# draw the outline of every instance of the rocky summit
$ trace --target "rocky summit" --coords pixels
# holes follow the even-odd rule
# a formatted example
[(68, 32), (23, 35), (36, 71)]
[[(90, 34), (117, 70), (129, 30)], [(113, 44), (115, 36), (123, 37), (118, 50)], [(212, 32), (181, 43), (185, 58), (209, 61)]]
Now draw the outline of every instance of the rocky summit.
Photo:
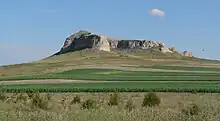
[(148, 51), (152, 49), (157, 50), (163, 53), (172, 53), (176, 51), (176, 50), (174, 47), (170, 48), (166, 47), (164, 43), (160, 42), (153, 41), (149, 40), (122, 40), (110, 39), (109, 37), (97, 34), (94, 34), (90, 32), (82, 30), (79, 31), (67, 37), (65, 41), (63, 46), (59, 52), (54, 55), (57, 55), (69, 52), (78, 51), (76, 50), (90, 49), (102, 51), (108, 51), (108, 52), (116, 50), (120, 50), (137, 51)]

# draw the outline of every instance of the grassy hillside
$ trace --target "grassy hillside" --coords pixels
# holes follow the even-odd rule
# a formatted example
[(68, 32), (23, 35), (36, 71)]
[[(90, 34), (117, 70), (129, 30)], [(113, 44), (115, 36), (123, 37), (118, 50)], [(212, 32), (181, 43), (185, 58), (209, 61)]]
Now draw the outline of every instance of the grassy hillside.
[(118, 51), (108, 52), (101, 51), (99, 52), (88, 51), (82, 50), (84, 51), (78, 51), (64, 54), (56, 56), (49, 57), (35, 62), (29, 63), (10, 65), (4, 66), (0, 66), (0, 77), (6, 76), (25, 75), (41, 74), (56, 73), (71, 70), (77, 68), (84, 68), (90, 66), (96, 67), (103, 66), (112, 66), (116, 67), (123, 66), (131, 66), (133, 65), (138, 66), (161, 65), (189, 65), (208, 66), (213, 67), (217, 65), (215, 64), (220, 64), (218, 61), (206, 60), (201, 60), (203, 59), (184, 57), (180, 56), (178, 53), (170, 54), (166, 54), (155, 51), (154, 52), (148, 51), (150, 52), (143, 52), (127, 53)]

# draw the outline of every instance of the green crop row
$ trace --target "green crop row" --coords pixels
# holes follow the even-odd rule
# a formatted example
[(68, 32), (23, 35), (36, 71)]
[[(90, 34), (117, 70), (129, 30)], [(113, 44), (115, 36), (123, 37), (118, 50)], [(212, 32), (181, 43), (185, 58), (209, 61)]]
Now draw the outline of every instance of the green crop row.
[(161, 92), (194, 92), (215, 93), (219, 93), (220, 91), (220, 83), (216, 82), (193, 83), (191, 82), (170, 82), (172, 83), (166, 82), (159, 82), (155, 83), (151, 82), (137, 82), (139, 83), (131, 82), (116, 82), (112, 83), (85, 83), (65, 84), (35, 84), (29, 85), (31, 84), (19, 85), (4, 85), (0, 86), (0, 87), (4, 89), (8, 92), (32, 92), (30, 91), (39, 92), (111, 92), (115, 91), (122, 92), (148, 92), (152, 91)]

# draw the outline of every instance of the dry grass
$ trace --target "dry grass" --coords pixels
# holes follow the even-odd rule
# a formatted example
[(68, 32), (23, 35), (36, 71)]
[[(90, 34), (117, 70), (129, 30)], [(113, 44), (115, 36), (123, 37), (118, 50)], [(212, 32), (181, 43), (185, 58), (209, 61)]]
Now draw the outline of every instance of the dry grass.
[[(108, 93), (63, 93), (61, 94), (52, 94), (52, 99), (50, 100), (48, 105), (52, 107), (48, 110), (37, 109), (33, 110), (28, 105), (28, 103), (24, 103), (24, 101), (13, 103), (8, 101), (7, 103), (0, 101), (0, 120), (3, 121), (5, 120), (10, 121), (73, 121), (87, 121), (85, 120), (94, 121), (144, 121), (142, 120), (149, 121), (219, 121), (220, 117), (220, 94), (200, 94), (178, 93), (156, 93), (161, 100), (160, 105), (155, 107), (149, 107), (143, 108), (141, 105), (144, 98), (145, 93), (119, 93), (120, 99), (119, 105), (112, 106), (108, 104), (110, 94)], [(88, 109), (82, 109), (82, 104), (77, 103), (71, 105), (71, 101), (73, 100), (77, 94), (81, 99), (81, 103), (88, 99), (96, 101), (96, 108), (87, 110)], [(197, 115), (186, 115), (182, 110), (187, 108), (191, 104), (196, 104), (200, 109)], [(132, 102), (135, 108), (131, 111), (129, 111), (125, 108), (129, 99), (132, 99)]]
[(214, 64), (217, 62), (213, 61), (201, 60), (189, 59), (191, 58), (186, 59), (169, 55), (163, 54), (162, 56), (161, 54), (157, 55), (152, 58), (151, 53), (146, 52), (144, 53), (131, 53), (124, 55), (124, 53), (116, 52), (110, 52), (112, 53), (100, 51), (102, 52), (76, 51), (78, 52), (68, 53), (62, 55), (46, 58), (42, 60), (31, 63), (21, 64), (12, 65), (4, 66), (0, 66), (0, 76), (24, 75), (38, 74), (47, 73), (54, 73), (61, 72), (74, 69), (75, 68), (83, 68), (89, 66), (97, 67), (104, 66), (113, 66), (117, 67), (127, 65), (134, 65), (138, 66), (149, 65), (157, 64), (162, 65), (181, 65), (188, 66), (186, 65), (208, 66), (214, 66), (211, 64)]

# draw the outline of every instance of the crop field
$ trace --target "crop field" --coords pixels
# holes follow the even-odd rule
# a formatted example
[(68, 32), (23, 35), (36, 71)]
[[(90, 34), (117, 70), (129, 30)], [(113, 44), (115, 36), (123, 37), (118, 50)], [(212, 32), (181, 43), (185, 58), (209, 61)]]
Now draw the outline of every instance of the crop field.
[(219, 93), (220, 91), (220, 83), (218, 82), (201, 82), (203, 83), (197, 82), (146, 82), (95, 82), (91, 83), (87, 82), (89, 83), (73, 83), (53, 84), (29, 84), (9, 85), (1, 85), (0, 87), (6, 91), (7, 92), (115, 92), (113, 91), (120, 92), (178, 92), (205, 93)]
[(158, 92), (185, 92), (200, 93), (198, 92), (207, 93), (220, 93), (220, 73), (210, 73), (188, 72), (164, 72), (142, 71), (130, 71), (126, 70), (106, 69), (95, 69), (89, 68), (91, 69), (79, 69), (71, 70), (59, 73), (38, 75), (22, 76), (6, 77), (8, 76), (1, 77), (0, 80), (8, 81), (19, 80), (34, 80), (41, 79), (45, 80), (50, 79), (67, 79), (76, 80), (78, 83), (63, 83), (61, 82), (57, 84), (46, 84), (48, 83), (40, 84), (22, 84), (2, 85), (7, 92), (32, 92), (30, 91), (39, 92), (111, 92), (115, 91), (122, 92), (151, 92), (149, 91)]
[[(220, 117), (220, 113), (219, 94), (203, 94), (199, 93), (195, 94), (185, 93), (155, 93), (155, 95), (148, 93), (142, 93), (137, 93), (1, 93), (0, 104), (0, 120), (3, 121), (135, 121), (181, 121), (219, 121)], [(148, 98), (149, 95), (152, 98)]]
[(1, 75), (0, 80), (20, 80), (41, 79), (65, 79), (82, 80), (86, 80), (107, 81), (219, 81), (220, 79), (220, 73), (209, 73), (189, 72), (163, 72), (143, 71), (130, 71), (126, 70), (106, 69), (73, 69), (75, 70), (71, 70), (63, 72), (51, 74), (32, 75), (24, 76), (2, 76)]

